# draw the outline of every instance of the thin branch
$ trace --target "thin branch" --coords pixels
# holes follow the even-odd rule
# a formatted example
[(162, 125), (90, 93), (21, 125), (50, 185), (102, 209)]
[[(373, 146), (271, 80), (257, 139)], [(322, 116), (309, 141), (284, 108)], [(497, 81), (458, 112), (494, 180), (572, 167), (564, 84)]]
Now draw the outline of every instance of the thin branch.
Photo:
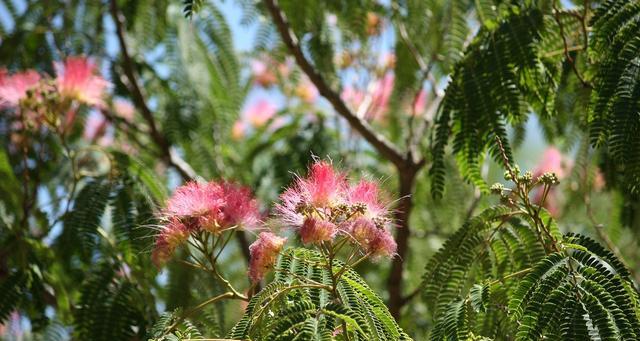
[[(580, 73), (577, 67), (576, 62), (571, 56), (569, 52), (569, 47), (567, 39), (565, 35), (564, 26), (560, 17), (561, 13), (557, 7), (556, 0), (552, 1), (552, 6), (554, 15), (554, 19), (559, 27), (560, 34), (562, 38), (564, 49), (564, 53), (565, 57), (571, 65), (576, 76), (580, 81), (584, 87), (590, 88), (591, 84), (587, 81), (585, 79)], [(588, 47), (585, 45), (585, 49)]]
[(401, 165), (405, 163), (405, 159), (400, 151), (389, 141), (383, 136), (375, 132), (367, 122), (354, 114), (347, 106), (341, 98), (339, 94), (330, 88), (328, 84), (306, 57), (295, 34), (291, 29), (287, 20), (284, 14), (277, 4), (275, 0), (262, 0), (268, 10), (284, 43), (295, 59), (297, 64), (316, 87), (321, 95), (327, 99), (331, 104), (336, 112), (348, 121), (351, 126), (383, 156), (396, 165)]
[(122, 57), (123, 70), (128, 80), (128, 86), (134, 102), (140, 111), (144, 119), (149, 126), (151, 138), (160, 149), (163, 158), (180, 173), (181, 177), (186, 180), (194, 179), (196, 175), (195, 171), (181, 158), (177, 154), (165, 137), (158, 129), (154, 116), (147, 104), (141, 88), (138, 83), (135, 73), (132, 59), (126, 44), (125, 35), (123, 24), (124, 19), (117, 6), (117, 0), (110, 0), (110, 10), (114, 23)]

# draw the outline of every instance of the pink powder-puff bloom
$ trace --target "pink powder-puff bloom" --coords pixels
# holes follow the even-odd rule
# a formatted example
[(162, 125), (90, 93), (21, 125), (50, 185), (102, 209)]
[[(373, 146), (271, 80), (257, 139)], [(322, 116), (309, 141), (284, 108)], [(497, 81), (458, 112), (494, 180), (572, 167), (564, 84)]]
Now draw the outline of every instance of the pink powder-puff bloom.
[(556, 174), (560, 180), (562, 178), (565, 176), (565, 167), (564, 158), (561, 151), (554, 147), (550, 147), (545, 150), (541, 159), (536, 168), (534, 169), (533, 174), (534, 178), (538, 177), (547, 172), (551, 172)]
[(221, 217), (218, 224), (224, 229), (234, 226), (240, 226), (246, 229), (250, 229), (255, 228), (260, 219), (260, 215), (257, 201), (252, 196), (249, 188), (230, 182), (224, 182), (222, 185), (223, 195), (225, 200), (221, 210)]
[(177, 219), (171, 219), (169, 223), (162, 228), (156, 239), (156, 244), (152, 254), (152, 261), (159, 267), (168, 261), (172, 256), (176, 248), (187, 240), (189, 236), (189, 232), (182, 223)]
[(274, 265), (276, 261), (277, 256), (282, 249), (287, 239), (282, 237), (279, 237), (270, 232), (262, 232), (256, 241), (250, 245), (249, 249), (250, 253), (249, 276), (252, 282), (259, 282)]
[(86, 104), (100, 107), (104, 107), (103, 97), (109, 84), (106, 80), (97, 74), (97, 66), (84, 57), (69, 57), (62, 63), (56, 63), (55, 66), (57, 75), (56, 83), (61, 95), (68, 98), (77, 100)]
[(384, 115), (388, 109), (388, 107), (393, 89), (395, 77), (393, 73), (387, 72), (383, 77), (374, 84), (372, 94), (372, 101), (371, 108), (367, 114), (367, 118), (378, 120), (382, 119)]
[(426, 109), (427, 97), (427, 93), (423, 88), (417, 95), (414, 100), (413, 102), (412, 109), (412, 115), (420, 116), (424, 111)]
[[(549, 147), (545, 151), (537, 167), (534, 169), (533, 174), (534, 178), (536, 178), (547, 172), (555, 173), (559, 179), (564, 178), (568, 173), (570, 171), (571, 165), (557, 148), (553, 147)], [(544, 191), (540, 188), (536, 189), (533, 194), (533, 202), (539, 205), (542, 204), (549, 212), (552, 216), (557, 218), (561, 214), (559, 199), (559, 194), (555, 186), (550, 188), (547, 198), (543, 198)], [(541, 202), (544, 199), (544, 203)]]
[(351, 205), (362, 205), (364, 209), (363, 215), (370, 219), (382, 219), (389, 215), (388, 204), (381, 201), (381, 195), (377, 183), (365, 180), (361, 180), (358, 184), (350, 187), (347, 193), (347, 202)]
[(338, 231), (338, 230), (335, 224), (329, 221), (323, 219), (308, 217), (304, 221), (299, 231), (301, 239), (304, 244), (319, 243), (325, 241), (332, 241)]
[(307, 79), (306, 79), (297, 86), (295, 91), (297, 96), (301, 98), (304, 102), (309, 103), (313, 103), (317, 99), (318, 95), (318, 91), (314, 84)]
[(167, 202), (167, 206), (165, 210), (165, 215), (169, 217), (175, 217), (181, 220), (189, 230), (197, 230), (201, 228), (214, 232), (218, 230), (217, 221), (220, 217), (221, 209), (224, 204), (223, 197), (223, 187), (214, 182), (204, 183), (190, 182), (178, 188)]
[(264, 62), (259, 60), (253, 60), (251, 63), (251, 68), (253, 76), (255, 82), (261, 86), (265, 87), (269, 87), (277, 82), (277, 77), (275, 73), (271, 70), (271, 66)]
[(378, 226), (370, 219), (363, 217), (359, 217), (352, 222), (348, 231), (349, 234), (354, 240), (365, 252), (369, 253), (373, 256), (392, 256), (396, 253), (397, 244), (387, 229)]
[(257, 128), (264, 126), (268, 121), (274, 117), (277, 112), (276, 106), (269, 101), (264, 99), (259, 99), (259, 100), (247, 107), (244, 113), (244, 117), (249, 121), (252, 126)]
[(86, 120), (84, 129), (83, 136), (87, 141), (94, 142), (105, 135), (109, 124), (108, 120), (100, 113), (93, 110), (89, 115)]
[(323, 207), (340, 203), (341, 202), (347, 188), (346, 178), (344, 174), (335, 170), (332, 164), (324, 161), (318, 161), (311, 165), (307, 178), (297, 180), (295, 186), (303, 199), (307, 204), (318, 207)]
[(397, 250), (397, 244), (390, 232), (385, 229), (378, 229), (375, 237), (371, 242), (368, 247), (368, 251), (371, 252), (373, 257), (391, 257), (395, 255)]
[(236, 141), (241, 140), (246, 134), (247, 127), (245, 123), (241, 120), (237, 120), (233, 125), (232, 127), (231, 134), (231, 138)]
[(178, 218), (188, 230), (193, 231), (203, 229), (213, 233), (217, 233), (235, 226), (241, 228), (250, 229), (256, 226), (260, 218), (257, 202), (252, 197), (249, 189), (230, 182), (211, 182), (203, 184), (191, 182), (178, 188), (168, 201), (164, 214), (168, 217)]
[(123, 119), (128, 122), (132, 122), (134, 118), (135, 114), (135, 109), (131, 102), (121, 99), (116, 99), (113, 104), (114, 108), (114, 113), (119, 117)]
[(344, 202), (345, 194), (347, 188), (347, 184), (345, 175), (336, 171), (330, 163), (319, 161), (311, 165), (307, 178), (298, 178), (293, 185), (286, 190), (280, 197), (282, 203), (276, 204), (276, 212), (282, 220), (284, 224), (298, 229), (304, 221), (305, 215), (300, 208), (307, 207), (315, 207), (316, 210), (323, 210)]
[(0, 79), (0, 107), (17, 107), (22, 99), (26, 98), (28, 90), (33, 89), (39, 82), (41, 78), (37, 72), (33, 70), (29, 70), (24, 72), (18, 73), (11, 75), (6, 75), (6, 71)]
[(341, 97), (353, 110), (357, 110), (363, 102), (365, 97), (365, 93), (357, 89), (352, 86), (346, 86), (341, 93)]

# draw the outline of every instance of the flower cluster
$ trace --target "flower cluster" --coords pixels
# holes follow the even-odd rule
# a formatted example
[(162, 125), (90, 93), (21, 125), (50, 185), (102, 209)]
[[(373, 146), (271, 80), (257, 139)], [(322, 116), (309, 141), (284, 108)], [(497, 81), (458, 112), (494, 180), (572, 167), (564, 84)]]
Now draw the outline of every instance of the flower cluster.
[(270, 232), (262, 232), (256, 241), (251, 245), (249, 249), (251, 257), (249, 267), (249, 277), (253, 282), (257, 282), (261, 280), (269, 269), (275, 264), (278, 253), (281, 251), (287, 239), (282, 237), (279, 237)]
[(366, 254), (374, 256), (392, 256), (396, 251), (396, 244), (390, 232), (391, 221), (388, 203), (382, 202), (379, 189), (376, 183), (364, 180), (354, 185), (350, 185), (345, 175), (335, 170), (331, 164), (326, 162), (316, 162), (311, 167), (307, 178), (298, 178), (294, 185), (285, 191), (281, 196), (281, 203), (275, 207), (279, 217), (284, 224), (294, 229), (300, 236), (303, 243), (308, 244), (318, 244), (326, 242), (333, 242), (337, 237), (344, 238)]
[(163, 219), (166, 221), (157, 237), (153, 257), (156, 264), (161, 265), (172, 255), (176, 248), (187, 240), (190, 235), (205, 232), (218, 235), (224, 231), (235, 228), (242, 229), (252, 229), (256, 227), (260, 217), (257, 202), (252, 197), (249, 189), (230, 182), (217, 182), (213, 181), (205, 183), (190, 182), (178, 188), (167, 202), (166, 207), (163, 212)]
[(57, 76), (54, 80), (46, 76), (41, 76), (35, 69), (9, 75), (5, 70), (0, 70), (0, 106), (14, 108), (19, 106), (21, 101), (26, 99), (30, 92), (39, 87), (53, 86), (63, 102), (75, 100), (83, 104), (99, 107), (104, 106), (103, 96), (110, 83), (98, 75), (97, 66), (85, 57), (70, 57), (63, 62), (54, 64)]
[[(34, 70), (29, 70), (12, 74), (8, 74), (5, 69), (0, 69), (0, 109), (6, 109), (15, 112), (13, 127), (15, 132), (27, 129), (36, 130), (44, 124), (57, 129), (62, 133), (68, 131), (73, 125), (80, 105), (84, 105), (98, 109), (105, 109), (104, 97), (110, 83), (99, 75), (97, 65), (84, 57), (69, 57), (63, 62), (55, 64), (56, 78), (40, 74)], [(106, 133), (106, 120), (102, 118), (98, 120), (92, 118), (86, 123), (92, 125), (84, 135), (93, 142)], [(22, 136), (12, 136), (13, 141), (22, 141)]]

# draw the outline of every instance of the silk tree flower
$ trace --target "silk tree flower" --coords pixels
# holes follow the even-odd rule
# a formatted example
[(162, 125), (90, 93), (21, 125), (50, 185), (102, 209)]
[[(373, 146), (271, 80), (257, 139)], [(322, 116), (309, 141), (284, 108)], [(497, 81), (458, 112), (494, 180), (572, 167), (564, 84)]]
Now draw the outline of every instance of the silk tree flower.
[(304, 221), (299, 231), (301, 239), (304, 244), (317, 243), (325, 241), (329, 241), (333, 240), (338, 230), (337, 226), (333, 223), (329, 221), (320, 218), (308, 217)]
[[(533, 172), (533, 177), (536, 178), (547, 172), (555, 173), (558, 179), (562, 180), (568, 173), (571, 167), (571, 162), (564, 157), (560, 150), (554, 147), (550, 147), (545, 150), (539, 163)], [(532, 200), (538, 205), (542, 203), (552, 216), (557, 218), (561, 213), (559, 201), (559, 194), (556, 187), (552, 187), (549, 191), (546, 198), (543, 198), (544, 193), (541, 187), (535, 190)], [(545, 199), (544, 203), (541, 202)]]
[(270, 232), (262, 232), (256, 241), (250, 245), (249, 249), (250, 253), (250, 261), (248, 274), (251, 281), (255, 283), (260, 281), (265, 275), (275, 264), (277, 256), (282, 249), (287, 239), (283, 237), (279, 237)]
[(109, 123), (107, 119), (100, 113), (96, 111), (92, 111), (87, 118), (85, 122), (83, 135), (84, 139), (90, 142), (95, 142), (106, 134)]
[(213, 182), (203, 183), (191, 182), (178, 188), (168, 202), (163, 214), (167, 217), (179, 219), (184, 224), (186, 229), (190, 231), (206, 230), (215, 234), (235, 226), (246, 229), (253, 229), (259, 221), (259, 214), (257, 202), (251, 196), (249, 189), (230, 182)]
[(221, 208), (221, 216), (218, 224), (224, 229), (234, 226), (238, 226), (247, 229), (251, 229), (257, 226), (260, 216), (257, 201), (252, 196), (249, 188), (230, 182), (224, 182), (221, 184), (224, 198), (224, 204)]
[(108, 86), (109, 82), (97, 74), (97, 69), (96, 65), (84, 57), (69, 57), (62, 63), (57, 63), (54, 65), (57, 73), (56, 83), (61, 96), (71, 99), (93, 106), (100, 107), (104, 107), (103, 97)]
[(176, 218), (172, 218), (167, 225), (162, 228), (156, 239), (156, 243), (152, 255), (152, 260), (156, 266), (160, 267), (168, 261), (172, 256), (176, 248), (185, 242), (189, 236), (189, 232), (181, 221)]
[(372, 98), (371, 108), (370, 109), (366, 116), (366, 118), (374, 120), (382, 120), (388, 109), (389, 104), (394, 85), (395, 77), (393, 73), (387, 72), (384, 76), (373, 85)]
[(245, 123), (241, 120), (237, 120), (233, 125), (232, 127), (231, 134), (231, 138), (236, 141), (241, 140), (246, 134), (247, 127)]
[(24, 72), (17, 73), (10, 75), (6, 75), (6, 70), (2, 70), (0, 74), (0, 107), (17, 107), (22, 99), (26, 98), (28, 90), (32, 89), (37, 86), (41, 78), (37, 72), (33, 70), (28, 70)]
[(350, 106), (352, 110), (357, 110), (363, 102), (365, 97), (365, 92), (361, 91), (350, 85), (344, 88), (341, 94), (341, 98)]
[(352, 244), (359, 248), (364, 252), (373, 256), (393, 256), (396, 251), (396, 245), (389, 230), (391, 226), (389, 203), (382, 200), (380, 190), (375, 182), (363, 180), (354, 185), (349, 184), (346, 177), (343, 173), (336, 171), (330, 163), (319, 161), (311, 165), (307, 178), (298, 178), (293, 185), (280, 196), (281, 202), (276, 205), (276, 214), (283, 223), (298, 233), (304, 244), (316, 244), (333, 241), (338, 236), (344, 236)]
[(296, 95), (301, 98), (304, 102), (309, 103), (313, 103), (317, 99), (318, 95), (318, 90), (312, 82), (305, 78), (296, 88), (295, 91)]
[(113, 101), (114, 113), (119, 117), (123, 119), (128, 122), (133, 122), (135, 114), (135, 108), (132, 103), (126, 100), (121, 99), (117, 99)]
[(253, 127), (258, 128), (264, 126), (270, 119), (274, 117), (277, 112), (277, 109), (275, 105), (269, 101), (265, 99), (260, 99), (255, 102), (247, 107), (244, 112), (243, 115)]
[(298, 228), (303, 224), (307, 208), (318, 210), (330, 209), (332, 206), (336, 206), (343, 203), (345, 193), (347, 189), (347, 184), (345, 175), (334, 170), (333, 166), (329, 163), (325, 162), (316, 162), (310, 168), (309, 175), (305, 178), (298, 178), (293, 185), (284, 192), (280, 197), (281, 203), (276, 205), (276, 211), (282, 219), (285, 224)]
[(263, 87), (269, 87), (273, 85), (277, 82), (277, 78), (276, 74), (272, 70), (270, 64), (260, 60), (252, 60), (251, 63), (251, 70), (253, 75), (254, 81), (258, 84)]
[(420, 116), (425, 111), (427, 102), (427, 93), (423, 88), (417, 95), (412, 104), (412, 110), (411, 115)]

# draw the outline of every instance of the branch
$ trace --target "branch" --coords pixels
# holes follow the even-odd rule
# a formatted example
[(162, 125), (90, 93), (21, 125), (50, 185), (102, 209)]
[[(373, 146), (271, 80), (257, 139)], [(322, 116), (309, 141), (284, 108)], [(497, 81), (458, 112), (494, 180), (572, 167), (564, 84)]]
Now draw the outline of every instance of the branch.
[(196, 174), (192, 167), (181, 158), (170, 145), (164, 135), (159, 131), (153, 114), (145, 101), (143, 93), (138, 83), (135, 73), (132, 60), (125, 40), (125, 34), (123, 28), (123, 23), (124, 19), (117, 7), (117, 0), (110, 0), (110, 9), (113, 20), (115, 24), (116, 32), (123, 60), (123, 70), (129, 83), (128, 85), (132, 98), (150, 129), (150, 135), (155, 144), (159, 147), (163, 158), (167, 163), (176, 169), (184, 180), (190, 180), (195, 178)]
[[(189, 164), (178, 155), (174, 148), (172, 148), (169, 142), (159, 130), (152, 112), (145, 101), (143, 93), (138, 83), (135, 73), (132, 59), (126, 44), (123, 23), (124, 19), (117, 7), (117, 0), (110, 0), (110, 9), (113, 20), (115, 24), (116, 32), (123, 60), (123, 69), (129, 84), (128, 87), (136, 106), (149, 126), (150, 131), (149, 133), (153, 141), (160, 149), (164, 161), (177, 170), (184, 181), (192, 180), (196, 178), (197, 174)], [(245, 233), (237, 233), (236, 237), (239, 243), (244, 257), (248, 261), (250, 256), (248, 248), (249, 244)]]
[(291, 29), (287, 20), (284, 14), (278, 6), (275, 0), (263, 0), (263, 1), (271, 16), (284, 43), (295, 59), (297, 64), (316, 87), (321, 95), (329, 101), (337, 113), (348, 121), (351, 127), (361, 134), (363, 138), (367, 141), (384, 157), (396, 165), (401, 165), (406, 163), (405, 157), (394, 145), (383, 136), (374, 132), (370, 125), (365, 121), (354, 114), (335, 91), (331, 89), (325, 80), (305, 56), (295, 34)]

